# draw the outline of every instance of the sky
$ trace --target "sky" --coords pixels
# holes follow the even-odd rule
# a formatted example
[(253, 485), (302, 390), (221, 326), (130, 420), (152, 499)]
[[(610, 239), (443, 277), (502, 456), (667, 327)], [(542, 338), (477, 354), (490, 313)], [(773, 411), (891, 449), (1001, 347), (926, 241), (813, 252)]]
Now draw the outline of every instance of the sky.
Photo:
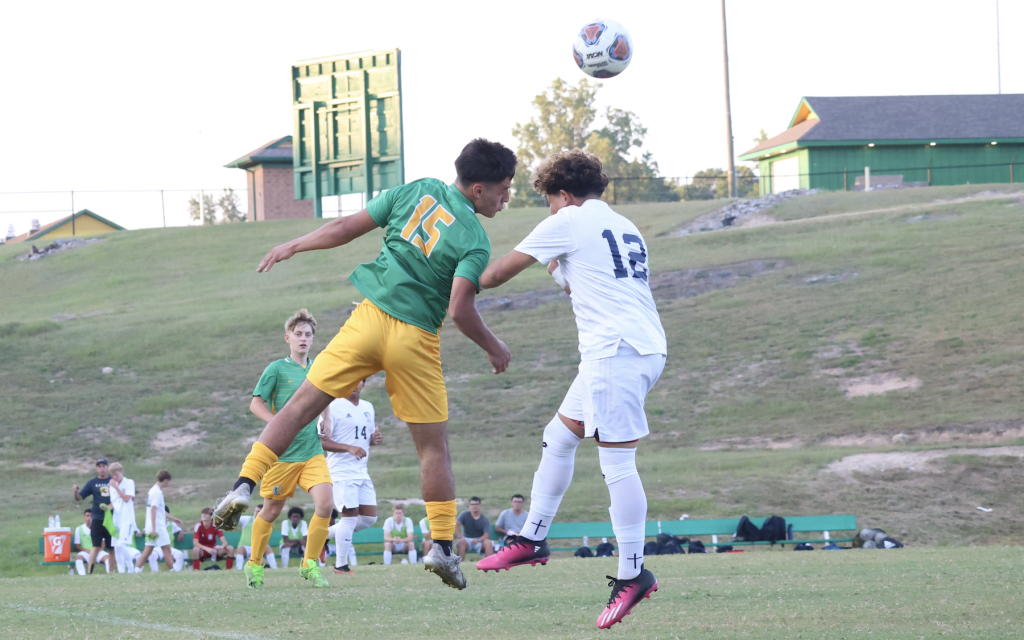
[[(508, 4), (473, 1), (393, 2), (200, 2), (149, 3), (113, 1), (98, 3), (64, 2), (10, 4), (0, 25), (0, 133), (7, 151), (0, 155), (0, 231), (27, 232), (32, 217), (46, 223), (68, 214), (74, 189), (74, 209), (88, 208), (128, 228), (187, 224), (186, 197), (199, 189), (245, 188), (244, 172), (222, 166), (293, 129), (288, 69), (295, 61), (367, 50), (402, 48), (406, 177), (454, 179), (453, 160), (467, 140), (481, 136), (516, 147), (511, 128), (533, 117), (532, 99), (558, 77), (574, 82), (584, 77), (572, 61), (571, 41), (582, 25), (596, 18), (616, 20), (630, 30), (635, 57), (624, 74), (603, 82), (597, 102), (634, 112), (648, 129), (646, 145), (666, 177), (727, 165), (720, 1), (714, 0), (561, 3), (526, 0)], [(853, 3), (776, 0), (728, 0), (729, 49), (735, 153), (748, 151), (761, 128), (770, 136), (783, 132), (802, 96), (978, 94), (997, 92), (996, 0), (863, 0)], [(1024, 30), (1024, 0), (1000, 0), (1002, 92), (1024, 94), (1024, 39), (1015, 36)], [(87, 193), (102, 190), (162, 190), (158, 193)]]

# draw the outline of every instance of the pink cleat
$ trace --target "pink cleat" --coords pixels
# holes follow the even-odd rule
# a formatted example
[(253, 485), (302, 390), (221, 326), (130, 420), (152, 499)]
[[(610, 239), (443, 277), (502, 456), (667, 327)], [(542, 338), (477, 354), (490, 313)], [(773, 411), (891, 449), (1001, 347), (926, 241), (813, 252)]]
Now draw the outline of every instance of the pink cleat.
[(639, 575), (632, 579), (620, 580), (607, 576), (610, 580), (609, 585), (613, 587), (608, 604), (597, 620), (597, 628), (602, 629), (607, 629), (619, 622), (644, 598), (650, 598), (651, 594), (659, 588), (654, 574), (642, 567)]
[(538, 563), (545, 565), (549, 559), (550, 553), (546, 540), (534, 541), (521, 536), (512, 536), (507, 545), (494, 554), (477, 562), (476, 568), (485, 571), (493, 570), (497, 572), (503, 569), (508, 570), (513, 567), (526, 564), (534, 566)]

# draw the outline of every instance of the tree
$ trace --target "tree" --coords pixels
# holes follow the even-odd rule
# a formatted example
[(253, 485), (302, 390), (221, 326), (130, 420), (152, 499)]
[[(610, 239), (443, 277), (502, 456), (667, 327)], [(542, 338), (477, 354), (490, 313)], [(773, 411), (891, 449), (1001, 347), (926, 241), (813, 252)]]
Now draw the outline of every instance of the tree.
[(239, 198), (231, 188), (225, 188), (223, 192), (215, 201), (213, 195), (202, 193), (202, 211), (200, 207), (200, 194), (191, 197), (188, 202), (189, 214), (192, 220), (201, 222), (203, 226), (239, 222), (245, 222), (246, 214), (239, 210)]
[(755, 144), (758, 145), (768, 140), (769, 136), (766, 134), (764, 129), (761, 129), (758, 136), (754, 140)]
[[(680, 194), (683, 200), (705, 200), (727, 198), (729, 194), (727, 172), (718, 168), (711, 168), (695, 173), (690, 184), (680, 188)], [(736, 173), (737, 191), (740, 198), (757, 197), (759, 193), (758, 179), (750, 168), (745, 166), (736, 167)]]
[(543, 93), (536, 96), (533, 103), (539, 113), (525, 125), (516, 124), (512, 131), (519, 144), (517, 154), (520, 162), (514, 182), (513, 206), (545, 206), (544, 198), (533, 191), (530, 182), (532, 172), (542, 160), (553, 153), (580, 148), (600, 157), (607, 173), (613, 180), (603, 199), (623, 201), (670, 201), (679, 199), (679, 195), (665, 179), (658, 176), (658, 167), (648, 151), (630, 160), (642, 147), (647, 131), (633, 112), (608, 107), (603, 114), (604, 127), (594, 127), (599, 113), (594, 105), (600, 84), (594, 84), (584, 77), (576, 87), (559, 78)]

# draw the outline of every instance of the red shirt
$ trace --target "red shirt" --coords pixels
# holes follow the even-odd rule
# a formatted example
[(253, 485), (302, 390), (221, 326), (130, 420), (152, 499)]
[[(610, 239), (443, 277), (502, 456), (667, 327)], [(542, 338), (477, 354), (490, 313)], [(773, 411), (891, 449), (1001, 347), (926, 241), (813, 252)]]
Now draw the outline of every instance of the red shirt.
[(195, 525), (194, 534), (194, 539), (203, 546), (212, 547), (216, 546), (217, 540), (223, 536), (223, 532), (212, 525), (209, 527), (204, 527), (201, 521)]

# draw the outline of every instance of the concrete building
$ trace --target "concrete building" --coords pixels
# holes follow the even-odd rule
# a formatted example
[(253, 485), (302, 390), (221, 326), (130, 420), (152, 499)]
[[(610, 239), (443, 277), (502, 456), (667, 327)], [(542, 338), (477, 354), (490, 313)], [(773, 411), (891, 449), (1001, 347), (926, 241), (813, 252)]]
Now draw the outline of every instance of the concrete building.
[(268, 143), (238, 159), (224, 166), (242, 169), (247, 172), (248, 206), (247, 220), (254, 221), (299, 218), (312, 218), (314, 214), (314, 206), (312, 200), (294, 200), (293, 147), (292, 136), (284, 136)]
[(785, 131), (738, 156), (741, 161), (758, 162), (762, 193), (775, 193), (796, 188), (815, 188), (831, 190), (857, 189), (857, 177), (863, 177), (868, 166), (873, 180), (891, 186), (912, 182), (939, 185), (1024, 182), (1024, 94), (986, 95), (846, 97), (804, 97)]

